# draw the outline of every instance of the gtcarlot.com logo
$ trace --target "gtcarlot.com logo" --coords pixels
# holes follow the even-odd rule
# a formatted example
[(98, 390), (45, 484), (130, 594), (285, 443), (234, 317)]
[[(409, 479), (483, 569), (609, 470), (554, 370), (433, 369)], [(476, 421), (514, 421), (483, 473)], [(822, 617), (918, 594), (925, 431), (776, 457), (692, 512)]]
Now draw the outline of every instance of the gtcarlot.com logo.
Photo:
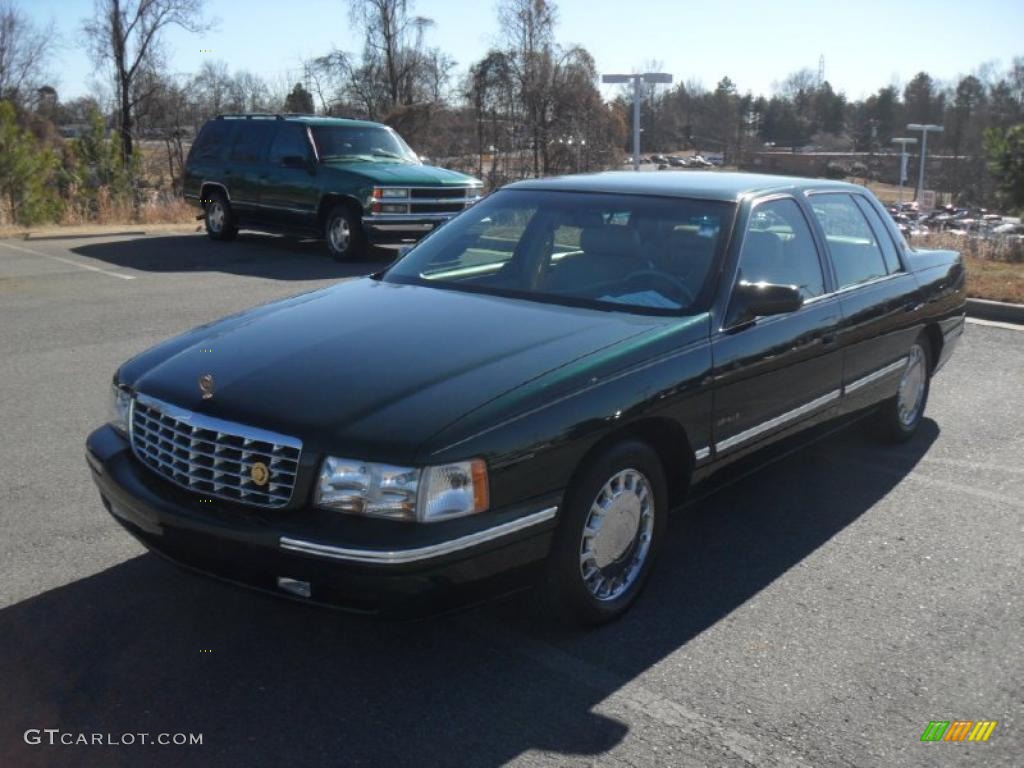
[(24, 740), (27, 745), (127, 746), (142, 745), (177, 746), (188, 746), (203, 745), (203, 734), (183, 733), (150, 733), (146, 732), (130, 733), (91, 733), (64, 731), (57, 729), (29, 729), (24, 732)]
[(920, 740), (926, 742), (946, 741), (951, 742), (961, 741), (976, 742), (987, 742), (998, 722), (983, 720), (981, 721), (930, 721), (923, 733)]

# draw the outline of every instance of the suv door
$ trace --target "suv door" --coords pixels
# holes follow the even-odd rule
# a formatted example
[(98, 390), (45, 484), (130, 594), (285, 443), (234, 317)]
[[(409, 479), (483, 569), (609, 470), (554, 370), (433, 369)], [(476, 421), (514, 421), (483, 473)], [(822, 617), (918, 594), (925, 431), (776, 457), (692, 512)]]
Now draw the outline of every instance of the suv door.
[(300, 123), (287, 121), (280, 124), (270, 144), (266, 169), (267, 179), (261, 191), (261, 204), (276, 221), (289, 226), (315, 226), (319, 192), (316, 182), (316, 167), (306, 126)]
[(261, 189), (267, 177), (266, 153), (269, 142), (276, 126), (274, 120), (245, 118), (240, 124), (224, 166), (224, 178), (229, 191), (233, 210), (243, 218), (259, 218)]
[(893, 394), (908, 351), (919, 331), (912, 319), (920, 303), (919, 288), (913, 276), (904, 269), (897, 247), (872, 203), (863, 195), (856, 193), (830, 193), (813, 193), (808, 199), (823, 234), (835, 276), (844, 317), (838, 338), (844, 353), (843, 393), (848, 397), (843, 410), (854, 410), (878, 399), (884, 393)]
[[(716, 456), (739, 455), (782, 436), (795, 425), (819, 421), (834, 414), (841, 393), (842, 359), (835, 337), (842, 317), (838, 298), (831, 294), (831, 277), (824, 268), (817, 242), (802, 206), (793, 197), (783, 196), (756, 201), (749, 211), (733, 272), (727, 302), (715, 309), (723, 319), (712, 338), (714, 394), (712, 431)], [(804, 306), (794, 312), (744, 322), (730, 314), (732, 290), (740, 280), (796, 285), (804, 298)]]

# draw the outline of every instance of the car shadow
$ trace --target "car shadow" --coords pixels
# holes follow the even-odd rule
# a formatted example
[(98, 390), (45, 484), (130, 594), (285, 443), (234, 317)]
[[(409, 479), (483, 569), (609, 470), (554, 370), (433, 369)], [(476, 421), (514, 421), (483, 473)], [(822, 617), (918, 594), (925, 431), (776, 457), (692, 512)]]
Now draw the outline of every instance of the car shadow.
[(323, 241), (242, 231), (233, 242), (217, 242), (200, 235), (151, 236), (82, 244), (70, 249), (75, 253), (119, 267), (149, 272), (217, 272), (279, 280), (315, 280), (359, 276), (379, 271), (393, 261), (397, 254), (396, 247), (372, 247), (362, 260), (346, 263), (336, 262), (328, 255)]
[[(547, 622), (533, 609), (538, 597), (532, 593), (462, 612), (415, 622), (380, 622), (275, 599), (183, 572), (152, 555), (144, 555), (0, 611), (1, 741), (11, 765), (233, 765), (501, 765), (530, 749), (568, 756), (595, 756), (615, 747), (628, 734), (627, 724), (593, 710), (600, 702), (734, 611), (868, 511), (911, 471), (940, 433), (934, 421), (926, 420), (912, 442), (882, 449), (858, 428), (833, 434), (690, 505), (675, 518), (648, 588), (624, 619), (597, 630), (577, 631)], [(26, 729), (58, 728), (73, 734), (202, 733), (202, 746), (54, 746), (25, 744)]]

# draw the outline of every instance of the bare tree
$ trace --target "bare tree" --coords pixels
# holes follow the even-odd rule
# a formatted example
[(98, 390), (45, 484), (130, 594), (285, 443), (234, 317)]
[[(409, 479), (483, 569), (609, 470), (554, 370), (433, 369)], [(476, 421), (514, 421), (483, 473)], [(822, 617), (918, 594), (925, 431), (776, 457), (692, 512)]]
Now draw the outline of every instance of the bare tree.
[(0, 0), (0, 98), (20, 103), (44, 84), (46, 69), (58, 39), (57, 34), (52, 21), (43, 27), (36, 27), (13, 0)]
[(147, 67), (151, 67), (158, 51), (161, 35), (168, 27), (177, 26), (195, 34), (210, 28), (210, 24), (204, 21), (201, 12), (202, 0), (96, 0), (93, 18), (83, 21), (83, 29), (91, 55), (97, 64), (112, 66), (119, 117), (119, 127), (124, 161), (128, 166), (133, 150), (133, 110), (147, 94), (135, 92), (133, 86), (137, 78)]

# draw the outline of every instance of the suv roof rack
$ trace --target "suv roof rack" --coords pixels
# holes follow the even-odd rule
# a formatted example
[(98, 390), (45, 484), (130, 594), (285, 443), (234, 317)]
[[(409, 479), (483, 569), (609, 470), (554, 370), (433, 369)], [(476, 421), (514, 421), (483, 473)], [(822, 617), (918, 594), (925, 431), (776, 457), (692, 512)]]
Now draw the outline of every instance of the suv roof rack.
[(215, 119), (224, 119), (226, 118), (235, 119), (272, 118), (277, 119), (283, 119), (282, 114), (270, 113), (226, 113), (224, 114), (218, 114)]

